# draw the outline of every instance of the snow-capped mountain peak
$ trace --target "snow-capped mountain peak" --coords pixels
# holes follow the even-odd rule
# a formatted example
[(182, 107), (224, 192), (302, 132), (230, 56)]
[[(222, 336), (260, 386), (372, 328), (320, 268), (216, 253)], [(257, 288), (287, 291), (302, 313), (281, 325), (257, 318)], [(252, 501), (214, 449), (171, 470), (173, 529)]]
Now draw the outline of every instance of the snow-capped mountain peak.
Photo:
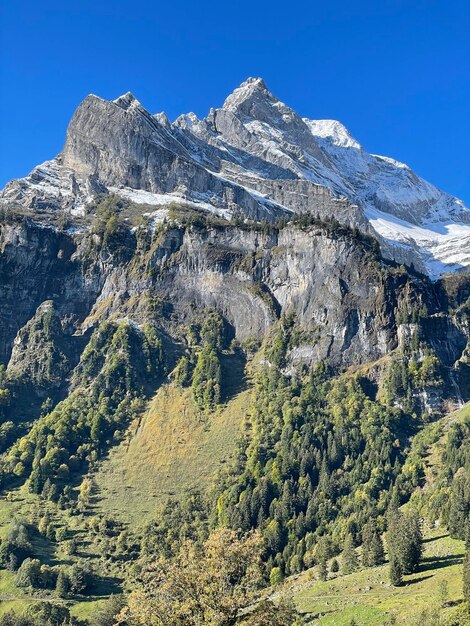
[(253, 100), (260, 100), (277, 101), (269, 91), (263, 79), (259, 78), (249, 77), (225, 99), (224, 103), (222, 108), (236, 112), (241, 112), (243, 108), (249, 106)]
[(191, 113), (182, 115), (172, 124), (163, 112), (152, 116), (129, 91), (112, 102), (89, 95), (78, 108), (69, 124), (65, 146), (61, 155), (37, 168), (28, 176), (7, 185), (1, 196), (2, 204), (19, 204), (34, 211), (60, 210), (83, 211), (96, 193), (119, 193), (138, 202), (161, 204), (178, 199), (186, 205), (228, 216), (235, 213), (254, 219), (275, 219), (280, 216), (306, 212), (326, 218), (331, 217), (378, 237), (384, 255), (409, 264), (435, 277), (446, 271), (455, 271), (470, 266), (470, 212), (460, 200), (441, 191), (414, 173), (408, 166), (393, 158), (369, 154), (340, 121), (303, 118), (273, 95), (261, 78), (249, 78), (229, 95), (221, 108), (212, 109), (204, 120)]

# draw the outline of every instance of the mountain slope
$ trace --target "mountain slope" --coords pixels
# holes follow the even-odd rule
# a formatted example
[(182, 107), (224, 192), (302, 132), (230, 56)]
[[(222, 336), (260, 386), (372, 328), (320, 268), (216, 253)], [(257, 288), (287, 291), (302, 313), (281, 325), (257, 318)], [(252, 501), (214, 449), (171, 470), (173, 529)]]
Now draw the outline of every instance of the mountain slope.
[[(439, 475), (451, 484), (452, 478), (444, 467), (443, 460), (449, 451), (456, 451), (449, 445), (453, 435), (449, 433), (455, 425), (468, 423), (470, 414), (470, 404), (460, 409), (447, 413), (436, 422), (425, 427), (413, 444), (418, 452), (413, 461), (425, 462), (425, 474), (423, 482), (412, 494), (410, 506), (418, 506), (422, 516), (425, 539), (423, 561), (418, 571), (406, 578), (406, 586), (397, 589), (388, 583), (388, 567), (362, 568), (357, 572), (347, 575), (330, 572), (328, 581), (311, 580), (317, 578), (313, 570), (288, 581), (280, 593), (294, 595), (300, 611), (314, 616), (320, 625), (326, 626), (346, 623), (353, 618), (361, 624), (380, 625), (393, 623), (392, 618), (399, 624), (433, 623), (432, 616), (439, 616), (437, 623), (459, 623), (458, 613), (466, 624), (466, 618), (462, 609), (462, 567), (465, 550), (463, 541), (449, 535), (439, 522), (444, 508), (448, 508), (446, 489), (436, 483)], [(447, 589), (447, 597), (442, 599), (442, 589)]]
[[(305, 120), (275, 98), (260, 79), (250, 79), (202, 121), (190, 113), (171, 124), (164, 114), (151, 115), (128, 93), (111, 103), (91, 95), (79, 106), (70, 124), (63, 153), (24, 179), (12, 182), (3, 192), (0, 223), (0, 592), (18, 606), (50, 597), (59, 611), (69, 602), (77, 615), (93, 617), (101, 597), (122, 590), (135, 590), (138, 604), (151, 563), (187, 557), (186, 539), (204, 543), (213, 527), (235, 545), (244, 532), (264, 549), (256, 569), (264, 582), (303, 572), (319, 559), (320, 547), (334, 557), (348, 541), (360, 544), (371, 519), (380, 533), (387, 528), (387, 509), (406, 503), (412, 507), (427, 475), (423, 454), (439, 418), (455, 405), (470, 400), (470, 275), (461, 271), (435, 279), (415, 270), (437, 262), (430, 250), (379, 235), (368, 215), (383, 215), (384, 222), (429, 238), (424, 229), (445, 229), (438, 216), (462, 229), (468, 211), (400, 165), (366, 153), (338, 122)], [(451, 426), (442, 471), (436, 476), (434, 505), (422, 509), (432, 522), (448, 524), (450, 535), (459, 539), (468, 519), (466, 429)], [(412, 221), (401, 220), (406, 209)]]

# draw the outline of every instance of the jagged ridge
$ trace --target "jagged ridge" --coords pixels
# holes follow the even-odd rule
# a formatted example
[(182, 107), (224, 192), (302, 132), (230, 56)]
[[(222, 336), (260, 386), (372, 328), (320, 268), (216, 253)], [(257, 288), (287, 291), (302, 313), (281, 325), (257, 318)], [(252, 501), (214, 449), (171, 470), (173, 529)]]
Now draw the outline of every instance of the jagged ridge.
[(139, 203), (165, 205), (182, 198), (201, 210), (214, 212), (225, 217), (236, 215), (256, 220), (272, 220), (295, 213), (312, 213), (321, 217), (334, 217), (341, 222), (377, 236), (385, 256), (410, 265), (435, 277), (446, 271), (458, 271), (470, 265), (470, 212), (461, 201), (441, 191), (415, 174), (409, 167), (392, 159), (367, 153), (342, 124), (333, 120), (312, 120), (301, 117), (271, 93), (261, 78), (250, 78), (231, 93), (220, 109), (214, 109), (202, 120), (192, 113), (181, 116), (172, 124), (164, 113), (151, 115), (130, 92), (111, 102), (90, 94), (79, 107), (69, 124), (64, 150), (59, 156), (37, 168), (28, 177), (11, 182), (2, 193), (2, 204), (17, 204), (36, 211), (63, 209), (80, 214), (97, 193), (115, 192)]

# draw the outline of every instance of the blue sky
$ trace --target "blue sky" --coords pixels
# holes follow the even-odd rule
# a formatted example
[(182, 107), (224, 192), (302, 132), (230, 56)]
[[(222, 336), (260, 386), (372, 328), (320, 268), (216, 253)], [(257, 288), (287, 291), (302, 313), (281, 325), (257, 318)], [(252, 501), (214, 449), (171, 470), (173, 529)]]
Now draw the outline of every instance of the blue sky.
[(283, 2), (256, 0), (189, 2), (75, 0), (15, 1), (1, 3), (0, 187), (11, 178), (25, 175), (35, 165), (57, 154), (63, 145), (67, 123), (81, 100), (90, 92), (112, 100), (129, 89), (152, 112), (165, 110), (170, 118), (191, 110), (203, 117), (211, 106), (220, 106), (227, 94), (248, 76), (262, 76), (273, 93), (306, 117), (340, 119), (368, 151), (401, 159), (434, 184), (470, 202), (469, 110), (470, 20), (468, 2), (453, 0), (298, 1)]

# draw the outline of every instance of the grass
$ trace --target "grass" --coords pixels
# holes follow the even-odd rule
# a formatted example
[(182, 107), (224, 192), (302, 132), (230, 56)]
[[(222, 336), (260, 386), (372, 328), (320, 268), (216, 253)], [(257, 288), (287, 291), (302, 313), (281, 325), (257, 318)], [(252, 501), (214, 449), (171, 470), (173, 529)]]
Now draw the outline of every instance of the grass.
[[(241, 389), (237, 364), (226, 358), (222, 367), (235, 367), (232, 387), (225, 390), (225, 395), (230, 398), (212, 414), (203, 414), (196, 409), (189, 389), (183, 390), (172, 383), (163, 385), (155, 395), (142, 418), (131, 425), (125, 441), (111, 450), (107, 458), (99, 464), (95, 473), (96, 486), (89, 513), (104, 515), (135, 527), (140, 526), (146, 517), (154, 517), (170, 495), (181, 499), (187, 489), (197, 487), (202, 491), (210, 486), (217, 473), (235, 449), (251, 399), (251, 390)], [(12, 609), (21, 614), (32, 603), (42, 600), (65, 603), (71, 609), (71, 614), (80, 619), (92, 618), (110, 594), (120, 592), (119, 584), (123, 573), (118, 564), (112, 566), (112, 571), (102, 571), (99, 550), (92, 542), (93, 538), (85, 528), (86, 517), (70, 514), (48, 503), (51, 519), (58, 525), (65, 525), (77, 541), (77, 556), (71, 557), (61, 553), (59, 544), (37, 535), (32, 538), (34, 553), (41, 562), (52, 565), (69, 564), (78, 558), (87, 557), (96, 566), (100, 575), (93, 595), (59, 601), (53, 592), (41, 590), (29, 591), (17, 588), (15, 584), (15, 573), (0, 569), (0, 615)], [(28, 491), (25, 485), (0, 498), (0, 539), (7, 537), (14, 519), (28, 523), (33, 516), (38, 524), (39, 498)]]
[(197, 410), (191, 397), (191, 391), (170, 383), (162, 386), (155, 395), (142, 419), (132, 425), (126, 440), (112, 450), (95, 475), (97, 498), (96, 509), (117, 520), (134, 523), (155, 515), (169, 497), (182, 498), (188, 489), (198, 488), (202, 491), (210, 486), (217, 472), (232, 455), (241, 432), (242, 421), (248, 410), (251, 396), (251, 390), (243, 390), (209, 416)]
[[(30, 591), (16, 587), (15, 581), (16, 573), (0, 568), (0, 616), (11, 609), (21, 614), (30, 604), (43, 600), (65, 604), (70, 607), (72, 614), (78, 617), (92, 617), (96, 611), (96, 607), (103, 603), (110, 594), (120, 592), (119, 579), (112, 579), (106, 576), (100, 571), (99, 550), (90, 543), (90, 538), (84, 528), (84, 520), (79, 516), (69, 516), (67, 512), (49, 504), (48, 508), (52, 521), (57, 525), (65, 525), (69, 530), (69, 536), (74, 535), (77, 541), (78, 550), (76, 556), (72, 557), (63, 554), (60, 549), (60, 545), (37, 534), (30, 536), (34, 554), (43, 563), (51, 565), (69, 565), (77, 559), (86, 556), (99, 568), (93, 595), (70, 598), (65, 601), (59, 600), (52, 590), (37, 589)], [(33, 516), (37, 525), (37, 513), (38, 497), (28, 492), (27, 488), (24, 486), (10, 492), (7, 497), (0, 498), (0, 538), (6, 538), (14, 521), (18, 520), (28, 524)]]
[(78, 619), (83, 620), (90, 619), (96, 616), (98, 610), (103, 607), (107, 600), (106, 598), (100, 599), (96, 599), (92, 598), (90, 599), (84, 598), (82, 601), (77, 603), (70, 607), (70, 611), (71, 615)]
[(31, 601), (30, 599), (25, 600), (21, 599), (8, 600), (0, 599), (0, 617), (9, 611), (13, 611), (18, 614), (24, 613)]
[[(124, 441), (111, 450), (107, 458), (100, 462), (95, 473), (96, 488), (90, 513), (100, 513), (135, 527), (156, 514), (169, 497), (183, 498), (186, 490), (192, 488), (209, 489), (218, 472), (234, 451), (250, 406), (253, 390), (240, 387), (241, 376), (233, 361), (228, 358), (223, 361), (224, 370), (232, 373), (232, 387), (225, 390), (227, 402), (210, 415), (199, 412), (192, 401), (190, 390), (181, 388), (172, 383), (164, 384), (155, 395), (141, 419), (132, 424)], [(424, 609), (429, 609), (447, 618), (457, 611), (462, 600), (462, 562), (464, 550), (463, 542), (451, 539), (443, 530), (433, 529), (426, 533), (424, 558), (418, 572), (406, 578), (402, 587), (394, 588), (388, 584), (388, 566), (366, 569), (347, 576), (337, 575), (324, 582), (313, 580), (314, 570), (287, 581), (279, 593), (292, 593), (299, 609), (314, 624), (321, 626), (348, 626), (353, 619), (360, 626), (377, 626), (387, 624), (394, 616), (397, 624), (413, 624)], [(110, 593), (119, 593), (119, 579), (108, 577), (123, 575), (117, 564), (112, 571), (102, 572), (93, 596), (72, 598), (65, 602), (75, 617), (82, 619), (93, 618)], [(14, 518), (27, 521), (37, 512), (38, 498), (23, 487), (12, 491), (0, 500), (0, 538), (5, 538)], [(60, 602), (53, 593), (37, 590), (31, 594), (15, 586), (15, 573), (0, 569), (0, 616), (11, 609), (21, 613), (32, 603), (43, 599)], [(100, 568), (99, 546), (91, 544), (82, 516), (71, 516), (55, 507), (50, 510), (57, 524), (65, 524), (78, 541), (78, 558), (87, 556)], [(440, 430), (428, 447), (426, 482), (431, 485), (439, 465), (441, 452), (449, 425), (470, 415), (470, 404), (462, 409), (445, 417), (438, 425)], [(55, 543), (40, 537), (33, 537), (34, 550), (41, 562), (53, 564), (66, 563), (71, 557), (64, 557)], [(439, 606), (439, 590), (444, 580), (448, 585), (448, 602), (444, 608)]]
[[(293, 594), (299, 611), (310, 615), (320, 626), (347, 626), (353, 618), (359, 626), (377, 626), (385, 624), (395, 615), (397, 624), (410, 624), (417, 619), (423, 610), (431, 609), (436, 612), (441, 611), (444, 617), (450, 616), (462, 600), (462, 564), (464, 552), (464, 542), (452, 539), (441, 531), (434, 530), (426, 536), (423, 559), (418, 571), (414, 574), (406, 576), (403, 586), (396, 588), (388, 584), (388, 565), (361, 570), (346, 576), (338, 575), (324, 582), (308, 580), (315, 572), (304, 574), (288, 587)], [(448, 581), (448, 606), (441, 608), (439, 604), (439, 589), (443, 581)]]

